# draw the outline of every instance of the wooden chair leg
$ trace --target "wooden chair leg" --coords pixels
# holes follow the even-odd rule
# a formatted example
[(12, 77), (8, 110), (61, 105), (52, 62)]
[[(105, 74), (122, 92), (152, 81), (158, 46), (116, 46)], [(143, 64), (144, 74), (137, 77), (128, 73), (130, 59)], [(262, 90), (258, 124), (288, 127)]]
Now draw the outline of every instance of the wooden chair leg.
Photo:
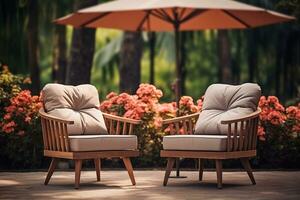
[(82, 165), (82, 160), (75, 160), (75, 189), (78, 189), (79, 188), (80, 180), (81, 171)]
[(101, 162), (100, 158), (95, 158), (94, 161), (96, 173), (97, 179), (97, 181), (100, 181), (101, 180), (100, 176), (101, 166)]
[(202, 181), (203, 177), (203, 173), (204, 163), (204, 159), (199, 159), (199, 181)]
[(53, 173), (58, 162), (58, 159), (56, 158), (52, 158), (48, 171), (44, 184), (45, 185), (47, 185), (48, 184)]
[(166, 186), (168, 182), (169, 177), (173, 167), (176, 159), (174, 158), (168, 158), (166, 170), (164, 178), (163, 185)]
[(222, 160), (215, 160), (216, 164), (217, 181), (217, 187), (220, 189), (222, 189)]
[(131, 163), (130, 158), (122, 158), (125, 166), (128, 172), (130, 179), (132, 183), (132, 185), (136, 185), (136, 184), (133, 172), (133, 168)]
[(257, 184), (256, 183), (256, 182), (253, 175), (251, 166), (250, 165), (249, 158), (242, 158), (240, 159), (243, 166), (245, 170), (246, 170), (249, 177), (253, 185)]

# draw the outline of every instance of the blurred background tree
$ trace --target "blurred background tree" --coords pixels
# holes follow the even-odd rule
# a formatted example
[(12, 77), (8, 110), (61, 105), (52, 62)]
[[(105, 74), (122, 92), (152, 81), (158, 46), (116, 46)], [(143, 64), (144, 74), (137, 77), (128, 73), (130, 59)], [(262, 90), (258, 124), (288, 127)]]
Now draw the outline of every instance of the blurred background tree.
[[(36, 94), (42, 86), (49, 82), (70, 83), (68, 84), (92, 83), (100, 90), (101, 99), (111, 91), (126, 91), (133, 92), (140, 82), (148, 82), (153, 83), (165, 92), (163, 101), (175, 100), (171, 86), (175, 78), (174, 52), (173, 33), (133, 33), (104, 29), (75, 29), (54, 24), (52, 20), (72, 12), (76, 9), (103, 2), (106, 0), (87, 0), (5, 0), (0, 2), (0, 61), (8, 65), (13, 73), (30, 74), (33, 83), (31, 88)], [(181, 55), (184, 68), (182, 75), (184, 94), (197, 98), (203, 95), (208, 85), (217, 82), (237, 84), (250, 81), (259, 83), (262, 87), (264, 95), (275, 95), (288, 104), (299, 101), (300, 47), (300, 0), (244, 0), (244, 2), (296, 16), (298, 20), (294, 22), (246, 30), (235, 30), (221, 31), (211, 30), (191, 32), (184, 32), (182, 36)]]

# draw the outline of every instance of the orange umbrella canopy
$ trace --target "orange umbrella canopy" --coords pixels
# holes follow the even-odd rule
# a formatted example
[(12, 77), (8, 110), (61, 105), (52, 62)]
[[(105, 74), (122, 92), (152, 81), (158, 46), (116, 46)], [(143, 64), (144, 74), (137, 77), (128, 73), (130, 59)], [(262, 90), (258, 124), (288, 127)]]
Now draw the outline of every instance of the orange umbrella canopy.
[(117, 0), (101, 4), (77, 11), (77, 12), (62, 18), (56, 20), (55, 22), (59, 24), (71, 25), (75, 27), (88, 27), (95, 28), (99, 27), (119, 29), (131, 31), (160, 31), (189, 30), (216, 29), (240, 29), (260, 26), (288, 21), (295, 18), (276, 12), (253, 6), (235, 1), (227, 0)]
[(56, 20), (56, 24), (71, 25), (75, 27), (82, 27), (99, 28), (97, 27), (118, 29), (130, 31), (175, 31), (176, 69), (176, 102), (178, 103), (182, 92), (180, 87), (181, 83), (180, 79), (182, 72), (182, 67), (180, 66), (179, 45), (179, 31), (186, 31), (209, 29), (242, 29), (283, 22), (294, 19), (294, 17), (288, 16), (283, 14), (231, 0), (117, 0), (101, 4), (80, 10), (67, 16)]

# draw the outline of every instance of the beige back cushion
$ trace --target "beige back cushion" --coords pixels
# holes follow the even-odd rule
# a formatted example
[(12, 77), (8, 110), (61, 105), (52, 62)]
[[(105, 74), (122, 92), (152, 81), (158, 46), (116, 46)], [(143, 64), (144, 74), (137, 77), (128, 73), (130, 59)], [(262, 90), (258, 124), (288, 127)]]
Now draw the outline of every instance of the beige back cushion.
[(49, 114), (61, 118), (74, 121), (74, 124), (68, 126), (68, 131), (70, 135), (93, 134), (107, 134), (107, 130), (105, 124), (103, 116), (100, 110), (98, 109), (100, 105), (98, 93), (97, 89), (93, 86), (88, 84), (83, 85), (75, 86), (56, 84), (48, 84), (42, 89), (45, 111)]
[(250, 83), (245, 83), (245, 84), (233, 86), (234, 85), (220, 84), (214, 84), (208, 87), (206, 91), (204, 96), (204, 100), (202, 110), (195, 127), (195, 134), (227, 134), (228, 130), (228, 125), (222, 125), (220, 121), (244, 116), (251, 113), (257, 109), (258, 104), (261, 94), (261, 90), (258, 84)]

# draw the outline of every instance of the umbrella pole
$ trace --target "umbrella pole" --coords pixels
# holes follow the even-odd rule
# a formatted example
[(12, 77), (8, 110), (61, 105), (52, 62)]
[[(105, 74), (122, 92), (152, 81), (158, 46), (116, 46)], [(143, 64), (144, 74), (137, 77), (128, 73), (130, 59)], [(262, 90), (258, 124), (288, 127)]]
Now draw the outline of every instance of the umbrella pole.
[(175, 23), (174, 25), (175, 29), (174, 31), (175, 37), (175, 46), (176, 64), (176, 75), (175, 90), (175, 94), (177, 106), (179, 109), (179, 101), (182, 94), (181, 87), (181, 74), (182, 72), (180, 64), (180, 39), (179, 24)]

